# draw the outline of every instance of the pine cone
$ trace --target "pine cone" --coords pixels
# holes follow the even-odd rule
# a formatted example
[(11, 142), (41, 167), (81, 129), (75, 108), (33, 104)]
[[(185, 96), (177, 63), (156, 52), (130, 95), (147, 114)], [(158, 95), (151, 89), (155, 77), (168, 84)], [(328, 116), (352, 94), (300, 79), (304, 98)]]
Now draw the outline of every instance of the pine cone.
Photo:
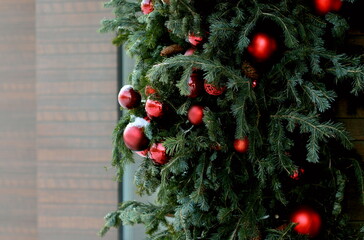
[(164, 48), (163, 49), (160, 54), (162, 56), (169, 56), (174, 54), (179, 53), (184, 51), (184, 48), (181, 46), (177, 44), (173, 44), (173, 45), (168, 46)]
[(260, 77), (259, 76), (256, 70), (251, 64), (246, 61), (244, 61), (242, 66), (242, 70), (245, 76), (251, 79), (256, 80)]
[(166, 4), (170, 4), (170, 0), (162, 0), (162, 2)]

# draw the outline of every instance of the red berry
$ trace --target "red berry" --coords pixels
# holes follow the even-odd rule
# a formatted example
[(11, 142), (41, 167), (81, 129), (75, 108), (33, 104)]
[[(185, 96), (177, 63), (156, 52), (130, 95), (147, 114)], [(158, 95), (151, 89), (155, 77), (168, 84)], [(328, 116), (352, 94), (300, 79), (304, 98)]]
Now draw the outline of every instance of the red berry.
[(144, 15), (145, 13), (145, 15), (151, 13), (154, 9), (153, 5), (152, 0), (142, 0), (141, 5), (141, 9)]
[(275, 39), (271, 37), (264, 33), (257, 33), (253, 38), (247, 49), (251, 56), (252, 55), (256, 61), (261, 62), (262, 62), (268, 59), (275, 52), (277, 48), (277, 44)]
[(249, 141), (247, 137), (243, 138), (245, 139), (236, 139), (234, 140), (234, 144), (233, 144), (236, 151), (240, 153), (244, 153), (247, 152), (247, 151), (249, 147)]
[(163, 104), (161, 102), (149, 99), (146, 101), (145, 108), (146, 112), (149, 118), (158, 118), (163, 116), (164, 114), (163, 108)]
[(257, 85), (257, 81), (255, 80), (253, 80), (251, 84), (252, 84), (252, 88), (255, 88)]
[(300, 168), (299, 169), (294, 171), (292, 175), (290, 175), (291, 178), (295, 180), (299, 180), (300, 178), (304, 173), (304, 169)]
[(169, 158), (168, 157), (166, 153), (166, 150), (162, 143), (155, 143), (150, 147), (149, 152), (149, 156), (155, 163), (160, 164), (162, 165), (167, 163)]
[(139, 106), (139, 105), (141, 101), (141, 94), (140, 96), (139, 92), (135, 91), (131, 85), (124, 85), (120, 90), (118, 96), (118, 101), (121, 107), (128, 109), (136, 108), (135, 107)]
[(291, 222), (296, 223), (298, 223), (294, 228), (295, 231), (300, 234), (308, 235), (311, 237), (315, 237), (320, 231), (322, 220), (321, 222), (321, 217), (317, 212), (310, 208), (306, 207), (301, 207), (292, 214), (291, 218)]
[(203, 122), (203, 118), (204, 114), (203, 107), (196, 105), (190, 108), (188, 112), (188, 118), (192, 125), (198, 125), (202, 123)]
[(146, 135), (144, 131), (145, 126), (147, 126), (148, 122), (141, 118), (136, 118), (135, 122), (131, 123), (128, 124), (124, 130), (123, 135), (124, 144), (131, 150), (137, 151), (146, 150), (149, 144), (149, 140)]

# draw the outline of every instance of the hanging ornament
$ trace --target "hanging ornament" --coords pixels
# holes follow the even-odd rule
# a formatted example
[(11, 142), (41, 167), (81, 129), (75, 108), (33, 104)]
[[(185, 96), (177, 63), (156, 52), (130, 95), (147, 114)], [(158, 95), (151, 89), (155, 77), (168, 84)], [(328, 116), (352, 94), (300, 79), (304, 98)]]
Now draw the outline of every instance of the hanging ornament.
[(277, 44), (275, 39), (271, 37), (264, 33), (256, 33), (258, 34), (254, 35), (252, 40), (250, 44), (247, 49), (250, 55), (258, 62), (262, 62), (268, 60), (276, 50), (277, 48)]
[(318, 14), (323, 15), (324, 15), (331, 11), (339, 11), (342, 5), (342, 1), (340, 0), (314, 0), (314, 5), (316, 10)]
[(146, 149), (142, 151), (136, 151), (135, 153), (140, 156), (146, 158), (148, 154), (149, 150), (150, 149)]
[(141, 5), (141, 10), (145, 15), (150, 13), (153, 12), (154, 8), (152, 0), (142, 0)]
[(291, 178), (295, 180), (299, 180), (304, 173), (304, 169), (302, 168), (298, 168), (300, 169), (295, 170), (292, 175), (290, 175)]
[(207, 93), (211, 95), (217, 96), (223, 94), (225, 92), (226, 88), (225, 86), (221, 87), (216, 86), (212, 84), (210, 84), (205, 80), (204, 84), (204, 88)]
[(188, 112), (188, 120), (194, 125), (198, 125), (202, 123), (203, 122), (203, 118), (204, 114), (203, 107), (201, 106), (195, 105), (191, 107)]
[(152, 87), (148, 85), (145, 87), (145, 95), (148, 96), (152, 95), (156, 93), (156, 90)]
[(160, 56), (163, 56), (167, 57), (175, 54), (180, 53), (184, 51), (184, 48), (181, 46), (177, 44), (174, 44), (163, 48), (161, 52), (160, 51)]
[(139, 105), (141, 101), (141, 94), (140, 96), (139, 92), (135, 91), (131, 85), (124, 85), (120, 90), (118, 96), (118, 101), (121, 107), (128, 109), (131, 109), (136, 107), (139, 106)]
[(193, 98), (195, 98), (199, 96), (202, 91), (203, 87), (203, 81), (200, 77), (200, 75), (195, 72), (193, 72), (188, 80), (188, 85), (189, 93), (188, 97)]
[(203, 42), (203, 38), (202, 36), (198, 36), (191, 33), (188, 36), (188, 40), (193, 46), (197, 46), (201, 44)]
[(149, 144), (149, 140), (146, 135), (145, 132), (145, 127), (147, 127), (149, 123), (145, 120), (142, 118), (136, 117), (134, 122), (128, 124), (124, 130), (123, 135), (123, 139), (125, 144), (130, 150), (137, 151), (141, 151), (147, 149), (147, 148)]
[(243, 138), (245, 139), (235, 139), (233, 145), (235, 150), (240, 153), (244, 153), (247, 152), (247, 151), (249, 147), (249, 141), (247, 137)]
[(321, 226), (322, 222), (321, 217), (316, 211), (311, 208), (307, 207), (302, 207), (297, 210), (291, 215), (291, 222), (296, 223), (298, 224), (294, 227), (294, 229), (297, 233), (305, 235), (309, 235), (311, 237), (315, 237), (320, 231)]
[(145, 106), (145, 110), (147, 114), (150, 119), (157, 118), (159, 118), (163, 116), (164, 114), (163, 108), (163, 104), (161, 102), (154, 100), (148, 99), (146, 102)]
[(187, 49), (185, 53), (183, 54), (186, 56), (190, 56), (194, 54), (196, 50), (197, 49), (193, 47), (188, 49)]
[(166, 150), (162, 143), (155, 143), (150, 147), (149, 152), (149, 159), (150, 157), (153, 161), (154, 162), (161, 165), (166, 164), (168, 161), (168, 157), (166, 153)]

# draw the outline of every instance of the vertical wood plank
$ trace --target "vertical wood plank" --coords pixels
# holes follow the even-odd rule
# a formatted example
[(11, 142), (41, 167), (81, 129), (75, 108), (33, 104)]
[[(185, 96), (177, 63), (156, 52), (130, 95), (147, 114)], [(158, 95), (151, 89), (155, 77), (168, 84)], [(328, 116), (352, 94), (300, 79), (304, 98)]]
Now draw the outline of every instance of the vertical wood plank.
[(35, 112), (36, 107), (35, 100), (35, 0), (0, 0), (0, 7), (0, 122), (0, 240), (37, 240), (37, 235), (36, 212), (37, 214), (36, 189)]
[[(111, 43), (112, 35), (102, 35), (97, 32), (100, 20), (109, 14), (109, 10), (103, 9), (101, 0), (36, 0), (37, 70), (37, 155), (38, 171), (37, 175), (38, 191), (38, 222), (39, 240), (63, 240), (67, 239), (82, 240), (100, 239), (96, 234), (103, 224), (103, 217), (107, 212), (115, 209), (117, 205), (117, 185), (112, 179), (113, 171), (105, 171), (104, 166), (109, 166), (109, 161), (111, 157), (111, 134), (117, 118), (117, 110), (116, 99), (117, 94), (116, 63), (116, 49)], [(116, 240), (116, 230), (108, 234), (107, 239)]]

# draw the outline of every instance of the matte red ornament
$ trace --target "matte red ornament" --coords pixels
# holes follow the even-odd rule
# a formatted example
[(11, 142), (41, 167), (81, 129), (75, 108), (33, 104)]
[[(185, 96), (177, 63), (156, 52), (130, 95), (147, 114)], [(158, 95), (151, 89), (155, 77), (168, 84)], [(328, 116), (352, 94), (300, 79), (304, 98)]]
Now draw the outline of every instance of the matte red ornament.
[(189, 93), (188, 97), (193, 98), (195, 98), (199, 96), (202, 91), (203, 87), (203, 81), (197, 73), (192, 73), (188, 81), (188, 85)]
[(145, 15), (150, 13), (153, 12), (154, 9), (152, 0), (142, 0), (141, 5), (141, 9), (143, 13), (144, 15), (145, 13)]
[(247, 137), (243, 138), (245, 139), (235, 139), (234, 142), (234, 148), (237, 152), (242, 153), (248, 152), (247, 151), (249, 147), (249, 141)]
[(194, 125), (198, 125), (202, 123), (203, 121), (204, 111), (202, 106), (195, 105), (191, 107), (188, 112), (188, 120)]
[(169, 158), (166, 153), (166, 150), (162, 143), (155, 143), (150, 147), (149, 152), (149, 157), (156, 163), (162, 165), (167, 163)]
[(290, 175), (291, 178), (295, 180), (299, 180), (304, 173), (304, 169), (302, 168), (298, 168), (300, 169), (295, 170), (292, 175)]
[(276, 50), (277, 48), (277, 44), (275, 39), (264, 33), (257, 33), (253, 38), (250, 44), (247, 49), (251, 56), (258, 62), (262, 62), (268, 60)]
[(203, 41), (203, 37), (199, 36), (197, 36), (191, 33), (191, 34), (188, 35), (188, 40), (193, 46), (197, 46), (201, 44)]
[(149, 118), (159, 118), (163, 116), (164, 114), (163, 108), (163, 104), (161, 102), (154, 100), (148, 99), (146, 102), (145, 106), (145, 110)]
[(148, 96), (149, 96), (156, 93), (156, 90), (152, 87), (148, 85), (145, 87), (145, 95)]
[(204, 88), (207, 93), (211, 95), (217, 96), (223, 94), (225, 92), (226, 88), (227, 87), (219, 87), (212, 84), (207, 83), (206, 79), (204, 83)]
[(295, 231), (300, 234), (309, 235), (310, 237), (314, 237), (318, 235), (320, 231), (322, 223), (321, 217), (316, 211), (311, 208), (307, 207), (302, 207), (297, 210), (291, 215), (291, 222), (296, 223), (298, 223), (294, 228)]
[(118, 101), (121, 107), (128, 109), (131, 109), (136, 107), (139, 106), (139, 105), (141, 101), (141, 94), (140, 96), (139, 92), (135, 91), (131, 85), (124, 85), (120, 90), (118, 96)]
[(131, 150), (136, 151), (141, 151), (147, 149), (149, 144), (149, 140), (146, 135), (144, 131), (145, 127), (149, 124), (148, 122), (141, 118), (136, 118), (134, 122), (133, 123), (129, 123), (124, 130), (123, 135), (124, 144)]

